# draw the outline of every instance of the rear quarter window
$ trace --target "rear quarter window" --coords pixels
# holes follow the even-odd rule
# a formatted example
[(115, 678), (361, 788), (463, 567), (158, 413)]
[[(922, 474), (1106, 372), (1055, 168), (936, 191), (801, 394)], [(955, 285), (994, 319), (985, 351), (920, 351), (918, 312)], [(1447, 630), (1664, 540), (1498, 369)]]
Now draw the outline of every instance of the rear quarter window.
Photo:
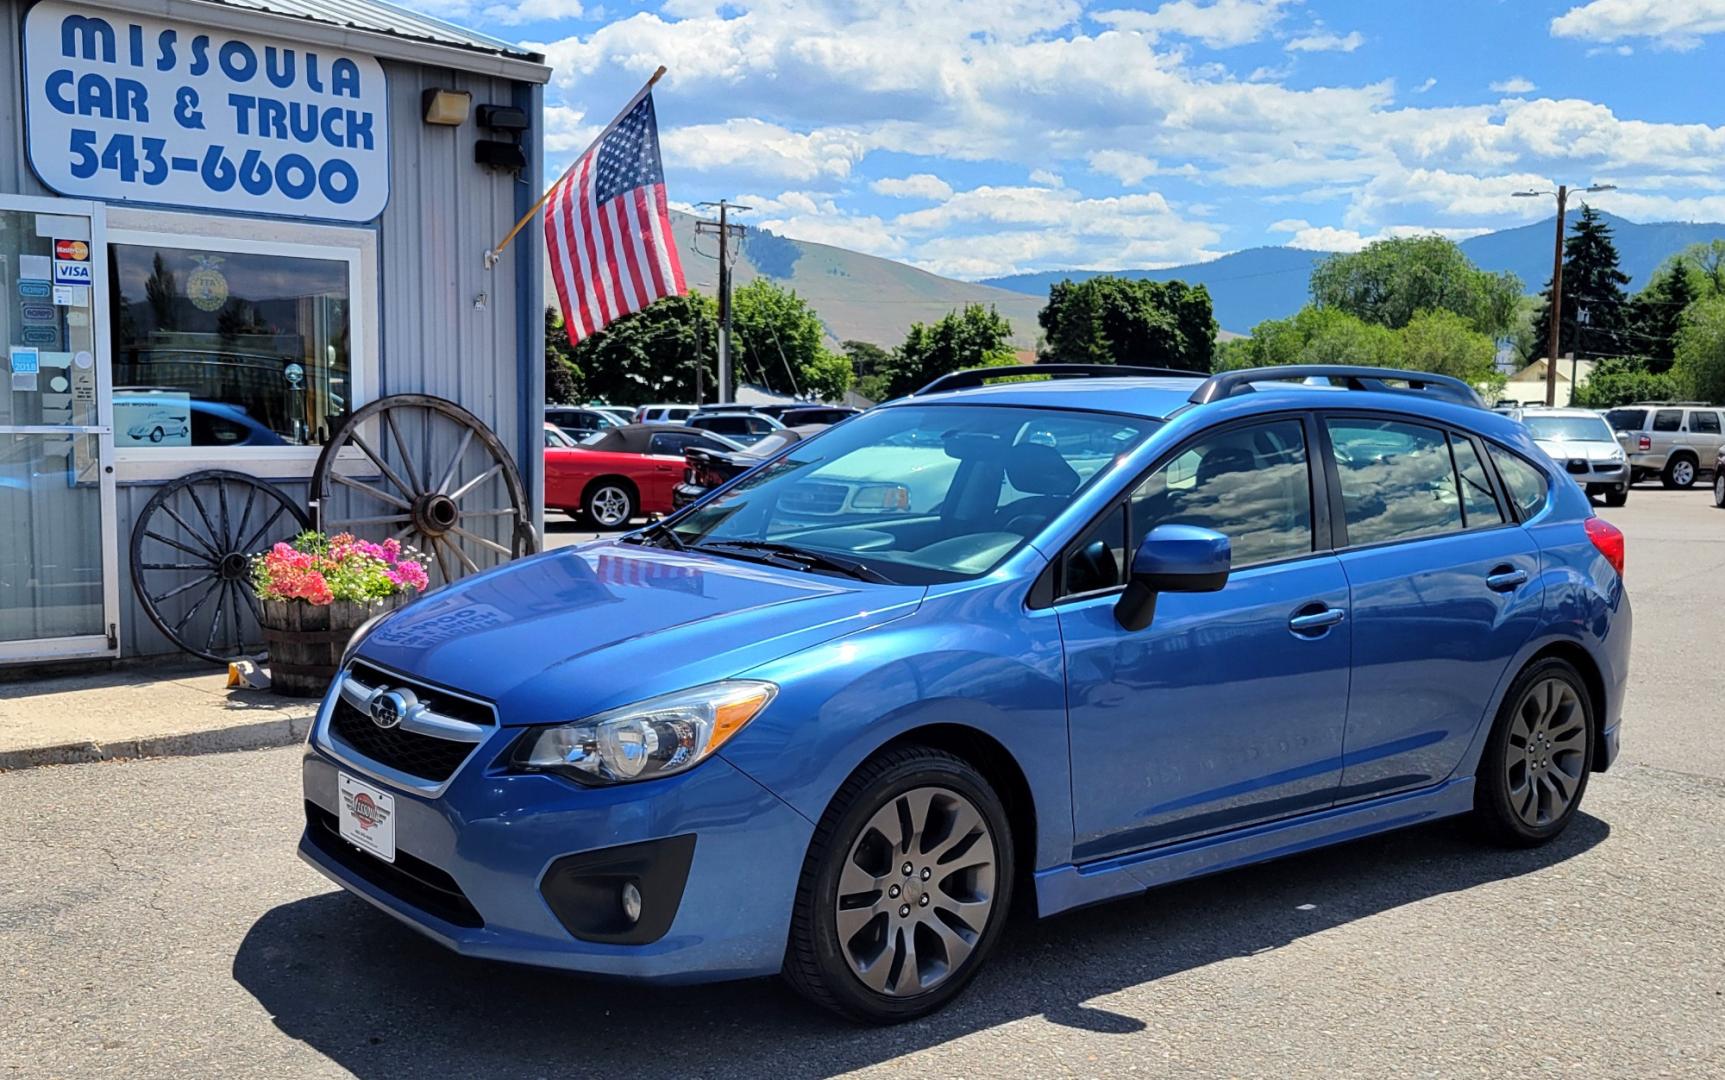
[(1613, 429), (1620, 432), (1629, 431), (1640, 431), (1644, 426), (1647, 419), (1647, 409), (1620, 408), (1612, 410), (1606, 414), (1607, 419)]
[(1545, 473), (1513, 452), (1491, 444), (1489, 451), (1513, 503), (1516, 507), (1522, 520), (1530, 518), (1543, 509), (1548, 499), (1549, 487)]

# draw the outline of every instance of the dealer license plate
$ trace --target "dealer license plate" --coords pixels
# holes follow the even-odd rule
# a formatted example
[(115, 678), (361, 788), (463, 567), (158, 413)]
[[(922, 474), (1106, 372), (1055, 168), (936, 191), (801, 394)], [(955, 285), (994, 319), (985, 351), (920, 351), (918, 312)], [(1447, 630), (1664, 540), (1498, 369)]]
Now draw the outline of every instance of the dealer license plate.
[(339, 830), (341, 837), (357, 847), (390, 863), (395, 861), (395, 796), (344, 773), (339, 773)]

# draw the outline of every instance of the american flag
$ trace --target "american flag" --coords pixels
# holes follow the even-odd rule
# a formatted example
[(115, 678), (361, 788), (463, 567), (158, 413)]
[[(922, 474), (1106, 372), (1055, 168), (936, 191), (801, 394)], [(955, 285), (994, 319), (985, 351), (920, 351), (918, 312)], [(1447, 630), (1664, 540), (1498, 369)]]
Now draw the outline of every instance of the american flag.
[(554, 186), (547, 201), (544, 224), (552, 271), (570, 341), (574, 343), (599, 331), (619, 317), (638, 311), (660, 297), (684, 292), (685, 282), (671, 227), (652, 96), (649, 92), (608, 130), (594, 147), (577, 160)]

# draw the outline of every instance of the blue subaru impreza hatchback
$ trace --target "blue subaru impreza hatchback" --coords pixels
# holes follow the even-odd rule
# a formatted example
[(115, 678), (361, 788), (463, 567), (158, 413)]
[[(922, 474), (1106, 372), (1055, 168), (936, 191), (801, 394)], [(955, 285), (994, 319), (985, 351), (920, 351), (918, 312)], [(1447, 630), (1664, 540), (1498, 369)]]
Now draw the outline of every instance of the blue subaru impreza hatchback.
[(462, 954), (643, 979), (702, 981), (783, 973), (800, 992), (849, 1017), (886, 1022), (927, 1014), (959, 994), (999, 939), (1014, 904), (1044, 916), (1204, 874), (1452, 815), (1469, 814), (1500, 843), (1549, 842), (1573, 820), (1589, 780), (1615, 757), (1631, 639), (1622, 536), (1513, 420), (1486, 411), (1463, 383), (1420, 373), (1324, 366), (1245, 371), (1200, 378), (1150, 369), (1042, 366), (1048, 381), (993, 384), (1002, 371), (962, 372), (798, 443), (679, 514), (626, 537), (537, 556), (447, 587), (361, 631), (320, 710), (305, 756), (303, 858), (347, 889)]

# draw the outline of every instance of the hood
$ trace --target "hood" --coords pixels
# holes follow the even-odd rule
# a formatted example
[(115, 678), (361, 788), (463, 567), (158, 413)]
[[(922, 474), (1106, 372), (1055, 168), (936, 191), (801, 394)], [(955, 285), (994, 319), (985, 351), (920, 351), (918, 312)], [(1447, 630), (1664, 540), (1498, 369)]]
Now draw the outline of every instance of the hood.
[(1555, 460), (1582, 459), (1591, 461), (1610, 460), (1623, 454), (1623, 448), (1617, 441), (1583, 441), (1536, 439), (1536, 444)]
[(569, 720), (671, 691), (736, 675), (761, 664), (914, 612), (926, 590), (919, 586), (880, 585), (697, 554), (610, 542), (542, 554), (447, 586), (402, 609), (366, 637), (357, 654), (389, 669), (492, 700), (504, 726)]

